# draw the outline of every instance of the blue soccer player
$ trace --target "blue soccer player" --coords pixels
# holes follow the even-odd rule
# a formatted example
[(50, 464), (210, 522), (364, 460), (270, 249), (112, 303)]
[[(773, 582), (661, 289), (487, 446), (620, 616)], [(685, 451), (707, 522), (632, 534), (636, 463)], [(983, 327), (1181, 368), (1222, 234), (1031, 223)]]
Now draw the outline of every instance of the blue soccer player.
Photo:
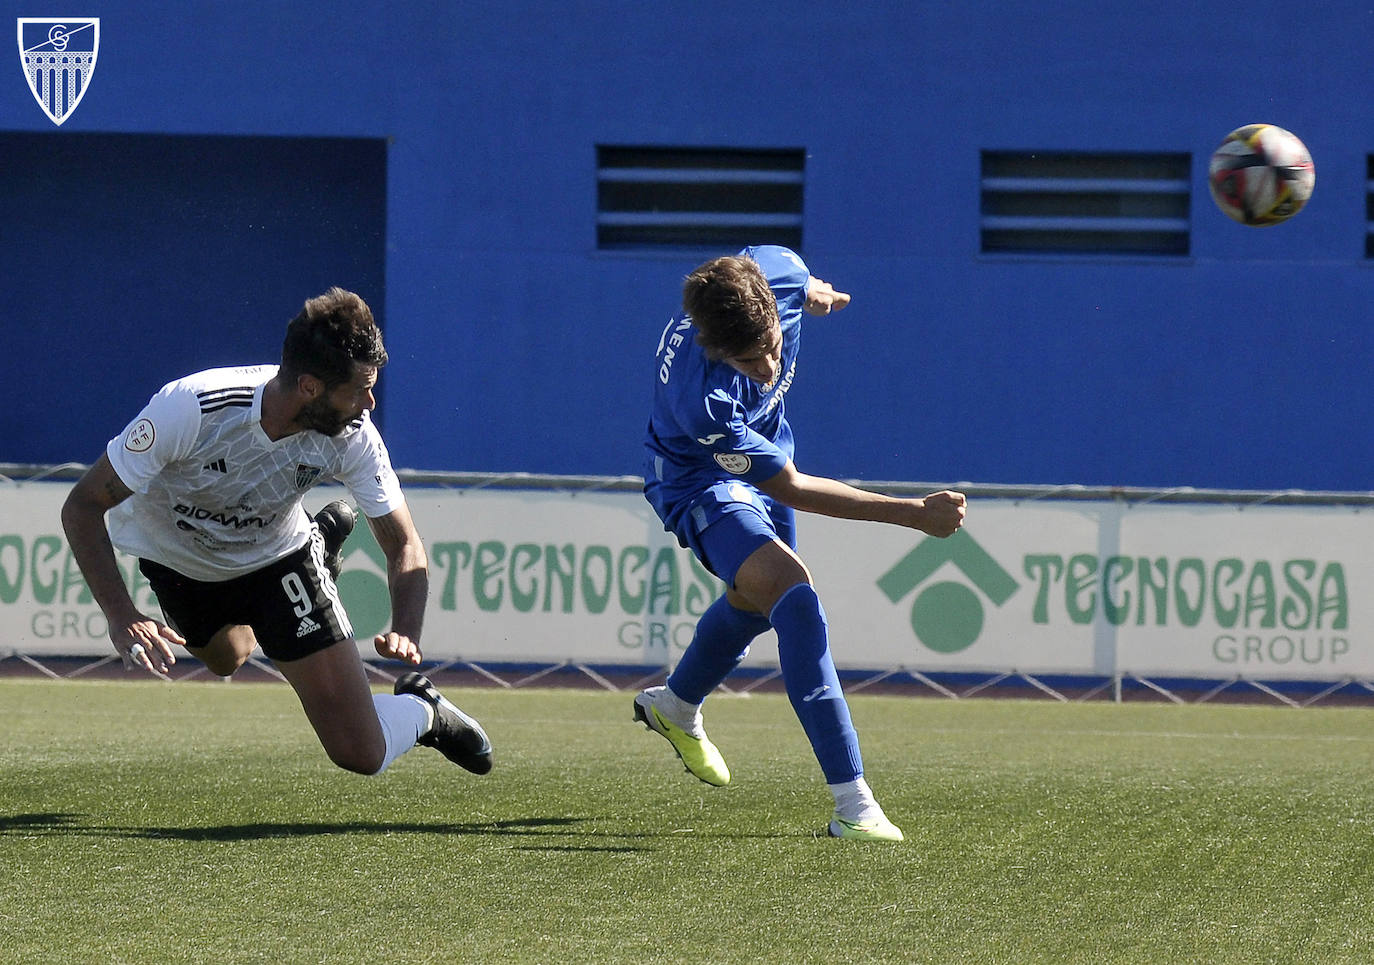
[(858, 741), (829, 648), (826, 616), (807, 568), (795, 551), (795, 509), (840, 518), (888, 522), (946, 538), (962, 525), (966, 500), (962, 493), (943, 491), (918, 499), (897, 498), (861, 490), (832, 479), (802, 474), (793, 463), (793, 439), (783, 401), (796, 373), (802, 312), (822, 316), (847, 306), (851, 297), (812, 275), (796, 253), (778, 246), (758, 246), (702, 264), (685, 279), (682, 314), (672, 319), (660, 338), (655, 361), (655, 396), (646, 442), (645, 494), (665, 524), (728, 588), (699, 619), (695, 635), (663, 687), (652, 687), (635, 696), (634, 717), (667, 739), (694, 777), (720, 787), (731, 780), (727, 764), (702, 727), (701, 703), (742, 660), (752, 640), (771, 627), (777, 632), (780, 667), (787, 692), (836, 802), (827, 830), (832, 837), (899, 842), (903, 832), (888, 820), (865, 780)]

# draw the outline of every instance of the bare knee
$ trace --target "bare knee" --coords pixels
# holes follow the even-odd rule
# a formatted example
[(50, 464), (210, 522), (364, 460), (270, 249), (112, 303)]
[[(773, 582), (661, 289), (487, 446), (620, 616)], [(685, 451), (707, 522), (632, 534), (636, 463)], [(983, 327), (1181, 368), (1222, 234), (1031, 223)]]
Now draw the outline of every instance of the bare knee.
[(387, 756), (386, 740), (364, 669), (353, 641), (347, 639), (296, 660), (275, 662), (277, 667), (296, 692), (307, 717), (329, 759), (342, 770), (364, 775), (378, 774), (385, 767)]
[(383, 753), (371, 753), (363, 748), (334, 748), (326, 747), (325, 749), (332, 763), (344, 770), (365, 776), (375, 776), (382, 771), (385, 759)]
[(224, 655), (205, 652), (205, 648), (191, 648), (190, 652), (201, 661), (212, 674), (222, 677), (230, 677), (242, 666), (246, 659), (237, 659)]
[(316, 732), (322, 746), (332, 763), (343, 770), (366, 776), (376, 775), (383, 770), (386, 762), (385, 739), (378, 726), (374, 734), (364, 723), (360, 726), (331, 727), (317, 728)]
[(226, 626), (216, 633), (204, 647), (187, 647), (188, 651), (205, 665), (210, 672), (221, 677), (231, 676), (247, 661), (258, 644), (251, 628), (246, 626)]
[(801, 583), (811, 583), (811, 574), (801, 559), (785, 544), (776, 539), (760, 547), (745, 560), (736, 573), (734, 588), (727, 590), (727, 597), (738, 609), (749, 610), (767, 615), (776, 603), (789, 589)]

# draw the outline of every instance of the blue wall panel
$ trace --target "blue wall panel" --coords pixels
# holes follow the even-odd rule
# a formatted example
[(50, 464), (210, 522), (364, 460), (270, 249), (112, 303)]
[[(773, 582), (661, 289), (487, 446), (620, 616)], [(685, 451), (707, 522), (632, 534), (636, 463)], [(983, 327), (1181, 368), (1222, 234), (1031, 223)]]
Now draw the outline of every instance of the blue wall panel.
[[(1348, 0), (1302, 8), (1266, 0), (1245, 7), (1173, 0), (1152, 6), (1087, 3), (837, 4), (819, 0), (762, 8), (734, 3), (415, 3), (397, 7), (370, 1), (216, 4), (196, 0), (171, 19), (136, 3), (92, 3), (102, 22), (102, 52), (88, 97), (59, 131), (37, 110), (17, 68), (0, 88), (0, 126), (59, 139), (86, 132), (320, 136), (386, 139), (385, 325), (393, 362), (384, 376), (387, 437), (398, 465), (412, 468), (634, 474), (652, 374), (648, 361), (684, 274), (711, 252), (614, 254), (595, 251), (596, 145), (805, 147), (805, 256), (815, 272), (856, 295), (849, 311), (811, 324), (790, 402), (803, 470), (867, 478), (1259, 488), (1369, 489), (1371, 266), (1364, 256), (1366, 158), (1374, 149), (1365, 93), (1374, 87), (1374, 13)], [(977, 248), (981, 150), (1188, 152), (1193, 156), (1191, 255), (1174, 260), (981, 256)], [(1242, 229), (1213, 209), (1202, 178), (1208, 153), (1229, 129), (1256, 120), (1281, 124), (1303, 136), (1318, 164), (1317, 194), (1299, 218), (1273, 229)], [(87, 445), (63, 453), (70, 417), (54, 407), (0, 427), (0, 460), (90, 459)], [(21, 341), (19, 393), (51, 400), (67, 348)], [(111, 358), (108, 384), (123, 398), (144, 397), (167, 375), (144, 354)], [(295, 292), (251, 313), (266, 320), (261, 357), (275, 352), (278, 326), (319, 284), (318, 272), (302, 265)], [(201, 296), (202, 278), (169, 279), (171, 305)], [(193, 367), (230, 361), (201, 341)], [(121, 308), (132, 328), (153, 322)]]

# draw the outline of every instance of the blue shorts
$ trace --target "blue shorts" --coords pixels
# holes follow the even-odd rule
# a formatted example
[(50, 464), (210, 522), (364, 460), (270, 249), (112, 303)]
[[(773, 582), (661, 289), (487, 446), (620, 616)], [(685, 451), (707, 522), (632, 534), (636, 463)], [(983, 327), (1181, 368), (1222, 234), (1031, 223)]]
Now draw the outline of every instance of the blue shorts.
[(791, 508), (774, 500), (747, 483), (736, 480), (716, 482), (689, 505), (674, 531), (681, 545), (690, 548), (707, 569), (733, 588), (738, 569), (747, 558), (761, 546), (777, 538), (793, 549), (797, 548), (795, 514)]

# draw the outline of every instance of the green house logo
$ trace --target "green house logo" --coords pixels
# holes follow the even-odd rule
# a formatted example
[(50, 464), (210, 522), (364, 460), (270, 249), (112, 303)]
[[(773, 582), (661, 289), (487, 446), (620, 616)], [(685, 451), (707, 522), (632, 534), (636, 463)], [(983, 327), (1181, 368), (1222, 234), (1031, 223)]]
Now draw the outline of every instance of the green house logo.
[(390, 595), (387, 581), (385, 556), (368, 526), (359, 526), (350, 536), (341, 555), (342, 571), (337, 582), (339, 593), (354, 629), (355, 639), (368, 643), (373, 636), (384, 631), (390, 624)]
[(947, 563), (953, 564), (973, 586), (953, 581), (930, 582), (915, 596), (911, 609), (910, 621), (913, 631), (924, 646), (937, 653), (958, 653), (971, 645), (979, 638), (984, 622), (983, 603), (975, 589), (981, 592), (998, 608), (1017, 591), (1019, 584), (964, 529), (946, 539), (926, 538), (877, 580), (877, 586), (895, 605)]

